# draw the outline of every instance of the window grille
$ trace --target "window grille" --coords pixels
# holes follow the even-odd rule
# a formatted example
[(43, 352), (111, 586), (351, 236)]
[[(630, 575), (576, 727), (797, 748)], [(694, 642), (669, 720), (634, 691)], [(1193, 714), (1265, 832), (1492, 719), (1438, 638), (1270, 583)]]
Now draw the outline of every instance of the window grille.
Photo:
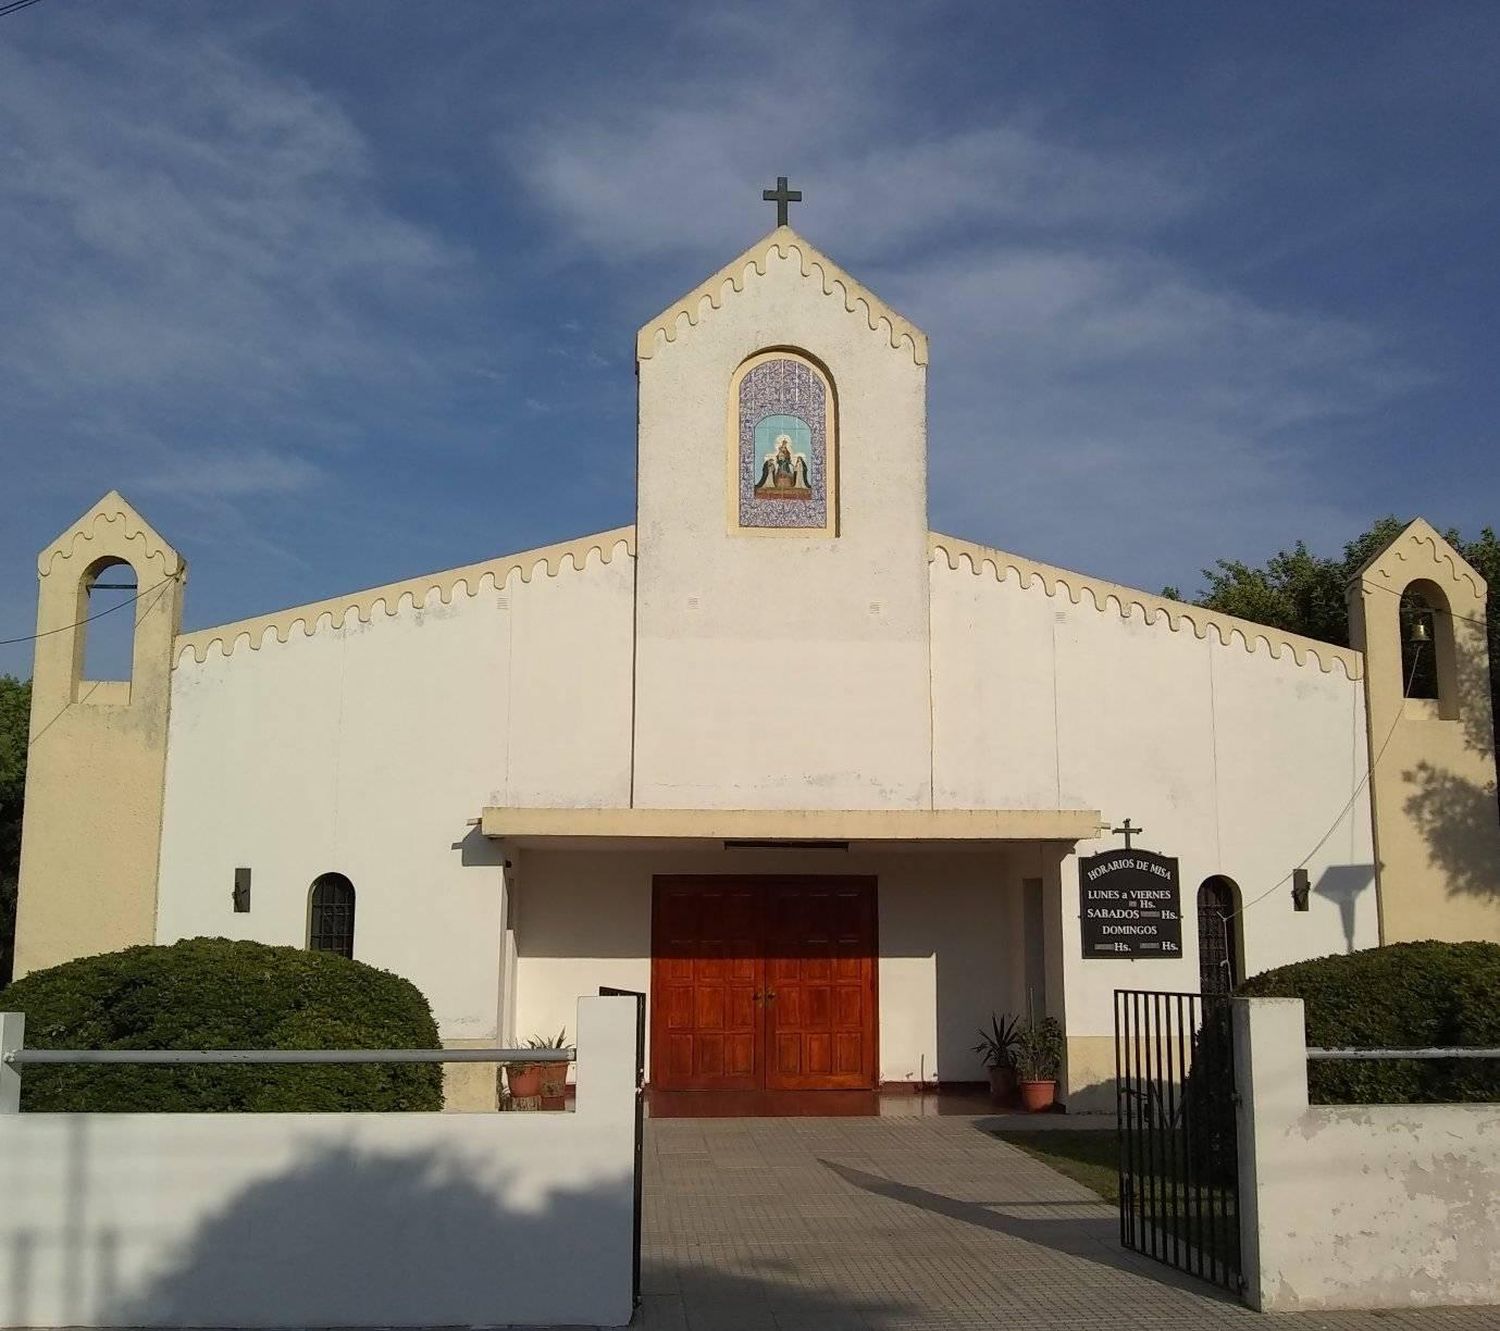
[(1233, 916), (1237, 909), (1235, 888), (1228, 880), (1216, 877), (1207, 880), (1200, 886), (1197, 899), (1199, 951), (1200, 991), (1204, 994), (1227, 994), (1232, 992), (1239, 979), (1239, 965)]
[(353, 957), (355, 913), (355, 888), (346, 877), (337, 873), (326, 873), (316, 879), (312, 888), (310, 910), (309, 944), (310, 950), (334, 952), (349, 958)]

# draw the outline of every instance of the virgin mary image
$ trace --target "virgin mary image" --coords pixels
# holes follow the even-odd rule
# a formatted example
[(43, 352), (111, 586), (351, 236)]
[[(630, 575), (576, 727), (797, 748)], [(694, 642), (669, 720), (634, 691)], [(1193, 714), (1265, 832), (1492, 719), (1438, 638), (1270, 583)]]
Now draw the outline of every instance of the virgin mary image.
[(774, 450), (765, 457), (760, 476), (754, 488), (755, 497), (761, 498), (806, 500), (812, 495), (807, 456), (803, 452), (793, 451), (790, 435), (782, 434), (777, 436)]

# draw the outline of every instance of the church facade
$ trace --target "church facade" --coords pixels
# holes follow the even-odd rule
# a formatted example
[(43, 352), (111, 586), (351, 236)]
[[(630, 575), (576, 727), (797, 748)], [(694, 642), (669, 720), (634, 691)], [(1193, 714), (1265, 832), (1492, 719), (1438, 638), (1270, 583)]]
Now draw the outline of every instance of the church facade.
[[(1114, 989), (1198, 990), (1290, 961), (1410, 938), (1500, 938), (1499, 858), (1482, 581), (1427, 523), (1416, 521), (1351, 586), (1355, 647), (1315, 642), (930, 531), (926, 504), (926, 336), (784, 225), (640, 329), (637, 512), (632, 526), (238, 622), (182, 632), (185, 560), (117, 493), (105, 497), (41, 554), (32, 751), (23, 836), (17, 973), (136, 943), (211, 934), (338, 950), (408, 977), (426, 993), (450, 1046), (503, 1044), (570, 1024), (577, 996), (608, 985), (648, 994), (649, 1080), (663, 1089), (811, 1090), (980, 1080), (973, 1039), (993, 1011), (1055, 1015), (1067, 1032), (1063, 1098), (1077, 1108), (1112, 1106)], [(140, 587), (130, 680), (81, 678), (89, 592), (103, 571), (127, 564)], [(1175, 876), (1143, 920), (1140, 900), (1087, 891), (1127, 816)], [(1431, 603), (1437, 697), (1409, 697), (1398, 608), (1413, 586)], [(1433, 775), (1490, 796), (1489, 814), (1445, 826), (1414, 784)], [(485, 1104), (490, 1081), (455, 1082), (454, 1103)]]

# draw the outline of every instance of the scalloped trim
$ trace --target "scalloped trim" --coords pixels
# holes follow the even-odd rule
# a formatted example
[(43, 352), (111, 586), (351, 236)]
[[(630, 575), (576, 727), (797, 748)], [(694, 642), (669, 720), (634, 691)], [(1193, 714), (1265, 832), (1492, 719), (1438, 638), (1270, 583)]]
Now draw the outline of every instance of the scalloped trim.
[(140, 543), (143, 562), (160, 557), (168, 577), (181, 573), (185, 567), (183, 559), (128, 502), (117, 490), (111, 490), (37, 555), (38, 576), (48, 576), (57, 558), (71, 558), (79, 542), (93, 542), (99, 538), (99, 524), (119, 524), (120, 544)]
[(940, 551), (951, 571), (959, 571), (961, 560), (967, 559), (972, 573), (978, 575), (987, 563), (993, 570), (997, 581), (1004, 582), (1012, 571), (1025, 589), (1036, 579), (1051, 598), (1062, 588), (1073, 605), (1081, 604), (1086, 593), (1101, 613), (1113, 608), (1128, 620), (1137, 606), (1149, 625), (1164, 615), (1171, 630), (1178, 633), (1186, 623), (1198, 639), (1206, 639), (1211, 629), (1224, 647), (1238, 639), (1252, 655), (1263, 641), (1273, 658), (1280, 659), (1283, 651), (1290, 651), (1298, 665), (1304, 665), (1310, 656), (1324, 673), (1331, 673), (1337, 664), (1350, 681), (1363, 678), (1362, 653), (1116, 584), (1095, 580), (1079, 573), (1041, 564), (1015, 555), (932, 532), (929, 536), (929, 554), (934, 560)]
[(487, 579), (496, 591), (502, 590), (512, 573), (519, 573), (522, 582), (531, 582), (539, 565), (550, 578), (561, 573), (566, 559), (581, 573), (595, 552), (601, 564), (609, 564), (622, 544), (628, 557), (635, 555), (635, 527), (628, 526), (587, 537), (531, 550), (248, 619), (178, 635), (173, 644), (173, 665), (180, 663), (190, 651), (198, 664), (203, 664), (216, 643), (224, 657), (243, 644), (251, 650), (259, 650), (269, 632), (280, 645), (288, 642), (299, 625), (305, 638), (324, 628), (342, 628), (352, 612), (361, 623), (370, 623), (378, 605), (387, 616), (395, 616), (405, 607), (421, 609), (435, 590), (444, 605), (451, 603), (460, 585), (469, 598), (479, 594)]
[[(1439, 567), (1447, 563), (1449, 581), (1456, 585), (1467, 582), (1476, 601), (1483, 606), (1487, 596), (1487, 583), (1424, 518), (1414, 520), (1395, 538), (1363, 567), (1353, 581), (1357, 582), (1377, 577), (1387, 584), (1398, 580), (1398, 573), (1384, 562), (1393, 558), (1405, 565), (1412, 561), (1403, 547), (1429, 545), (1431, 554), (1430, 564)], [(1402, 570), (1409, 573), (1406, 583), (1423, 576), (1424, 570)]]
[(772, 251), (787, 260), (795, 249), (799, 257), (802, 277), (810, 277), (816, 268), (825, 296), (839, 295), (847, 312), (862, 315), (872, 333), (884, 331), (892, 349), (901, 350), (904, 343), (918, 366), (928, 364), (928, 341), (925, 333), (895, 311), (788, 227), (779, 227), (637, 331), (637, 360), (649, 359), (662, 346), (678, 340), (683, 319), (689, 328), (697, 325), (704, 314), (704, 301), (710, 309), (719, 309), (730, 294), (742, 291), (751, 272), (764, 278)]

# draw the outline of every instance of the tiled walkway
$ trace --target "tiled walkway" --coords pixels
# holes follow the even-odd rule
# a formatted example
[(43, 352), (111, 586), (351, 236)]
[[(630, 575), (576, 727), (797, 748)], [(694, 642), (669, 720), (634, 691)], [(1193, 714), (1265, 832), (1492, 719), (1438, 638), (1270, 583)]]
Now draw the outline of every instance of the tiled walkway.
[(1115, 1331), (1232, 1327), (1247, 1331), (1500, 1331), (1500, 1309), (1263, 1317), (1118, 1246), (1116, 1216), (1085, 1189), (983, 1132), (977, 1119), (915, 1118), (658, 1119), (647, 1123), (643, 1255), (644, 1305), (635, 1325), (675, 1331), (835, 1331), (866, 1329), (1108, 1328)]

